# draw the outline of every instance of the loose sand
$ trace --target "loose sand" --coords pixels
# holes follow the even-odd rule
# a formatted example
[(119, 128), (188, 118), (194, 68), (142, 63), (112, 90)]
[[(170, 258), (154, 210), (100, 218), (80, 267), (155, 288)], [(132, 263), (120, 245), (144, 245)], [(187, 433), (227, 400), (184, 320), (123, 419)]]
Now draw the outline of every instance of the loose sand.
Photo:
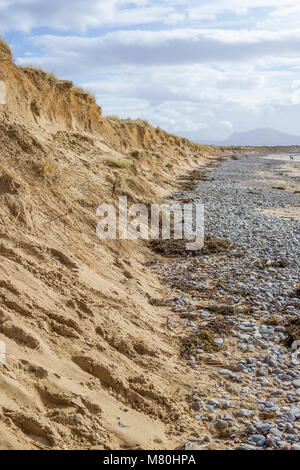
[[(294, 160), (290, 160), (289, 154), (272, 154), (263, 158), (269, 160), (284, 162), (284, 165), (276, 166), (271, 172), (255, 173), (259, 177), (264, 179), (264, 183), (282, 191), (287, 191), (300, 194), (300, 155), (293, 155)], [(286, 208), (276, 207), (258, 211), (264, 214), (276, 217), (285, 218), (293, 218), (296, 220), (300, 220), (300, 196), (299, 198), (299, 206)]]

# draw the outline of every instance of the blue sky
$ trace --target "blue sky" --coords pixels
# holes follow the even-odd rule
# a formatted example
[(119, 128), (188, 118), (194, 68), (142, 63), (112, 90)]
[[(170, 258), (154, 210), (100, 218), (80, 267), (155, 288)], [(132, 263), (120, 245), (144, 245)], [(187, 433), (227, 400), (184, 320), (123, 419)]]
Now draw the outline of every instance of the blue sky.
[(270, 127), (300, 135), (299, 113), (300, 107), (300, 0), (130, 0), (51, 0), (0, 0), (0, 32), (13, 48), (15, 60), (19, 65), (34, 65), (54, 73), (62, 78), (69, 79), (93, 92), (105, 115), (116, 115), (123, 118), (142, 118), (169, 131), (195, 139), (222, 139), (234, 132), (261, 127)]

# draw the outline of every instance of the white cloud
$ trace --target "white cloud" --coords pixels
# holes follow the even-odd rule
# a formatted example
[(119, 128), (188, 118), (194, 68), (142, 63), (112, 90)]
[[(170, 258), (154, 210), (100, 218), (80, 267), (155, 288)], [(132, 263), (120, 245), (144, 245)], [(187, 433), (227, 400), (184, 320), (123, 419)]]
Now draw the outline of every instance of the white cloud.
[(176, 30), (147, 31), (139, 30), (110, 32), (103, 36), (90, 38), (75, 36), (65, 36), (62, 41), (61, 36), (49, 35), (34, 37), (35, 44), (44, 48), (45, 53), (40, 57), (20, 58), (19, 62), (24, 64), (28, 62), (58, 68), (65, 73), (72, 70), (82, 73), (86, 73), (88, 68), (90, 72), (97, 72), (106, 67), (112, 68), (124, 65), (136, 65), (141, 66), (209, 63), (244, 62), (255, 61), (261, 57), (272, 57), (274, 64), (278, 57), (284, 57), (298, 58), (300, 46), (300, 30), (271, 32), (272, 31), (254, 31), (176, 29)]
[(115, 16), (118, 0), (96, 0), (86, 0), (83, 2), (80, 0), (63, 0), (65, 1), (53, 0), (50, 2), (47, 0), (2, 0), (0, 3), (1, 30), (6, 31), (10, 29), (29, 32), (32, 28), (38, 28), (43, 26), (63, 30), (68, 30), (75, 28), (82, 31), (88, 28), (99, 26), (101, 24), (112, 22)]
[(215, 70), (211, 65), (198, 65), (163, 66), (125, 68), (107, 79), (105, 75), (98, 76), (94, 82), (84, 82), (83, 86), (94, 92), (99, 102), (103, 107), (104, 114), (118, 114), (122, 117), (142, 117), (173, 132), (180, 133), (204, 135), (214, 129), (216, 136), (226, 136), (234, 128), (238, 130), (242, 115), (244, 123), (251, 120), (251, 127), (255, 127), (250, 118), (264, 116), (264, 110), (273, 108), (273, 120), (279, 119), (275, 109), (296, 105), (299, 97), (291, 87), (290, 73), (266, 71), (258, 73), (254, 65), (246, 69), (243, 65), (233, 67), (229, 64), (220, 71)]
[(300, 80), (293, 80), (292, 85), (291, 83), (291, 88), (294, 89), (299, 89), (300, 87)]
[[(87, 87), (95, 93), (106, 114), (116, 114), (122, 117), (142, 117), (173, 132), (194, 136), (226, 137), (233, 130), (270, 126), (298, 134), (298, 117), (300, 106), (300, 90), (299, 81), (300, 59), (299, 0), (164, 0), (64, 0), (0, 0), (0, 31), (24, 31), (31, 47), (25, 54), (22, 46), (18, 61), (21, 65), (34, 64)], [(52, 34), (42, 35), (36, 28), (49, 28)]]
[(229, 14), (244, 16), (254, 9), (270, 9), (269, 15), (281, 17), (294, 15), (299, 12), (299, 4), (297, 0), (202, 0), (199, 6), (199, 0), (166, 0), (162, 1), (152, 0), (84, 0), (63, 0), (51, 0), (0, 0), (1, 31), (13, 30), (28, 31), (36, 28), (45, 27), (66, 31), (74, 29), (82, 31), (103, 26), (118, 26), (157, 23), (173, 25), (181, 25), (196, 24), (205, 21), (212, 22), (220, 15)]
[(227, 130), (232, 130), (233, 128), (233, 124), (229, 121), (221, 121), (220, 124), (220, 126), (226, 129)]

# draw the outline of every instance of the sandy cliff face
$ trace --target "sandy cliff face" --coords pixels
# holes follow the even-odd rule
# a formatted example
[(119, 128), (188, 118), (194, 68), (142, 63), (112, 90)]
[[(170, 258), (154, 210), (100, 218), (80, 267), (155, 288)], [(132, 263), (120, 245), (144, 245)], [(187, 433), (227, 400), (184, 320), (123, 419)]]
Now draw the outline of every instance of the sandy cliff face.
[(168, 329), (163, 319), (166, 307), (155, 307), (149, 299), (164, 297), (164, 291), (145, 265), (153, 256), (142, 243), (114, 241), (101, 242), (96, 236), (96, 208), (103, 201), (112, 202), (122, 193), (132, 201), (157, 202), (176, 187), (176, 176), (206, 161), (217, 149), (197, 145), (170, 135), (145, 123), (102, 118), (101, 110), (90, 95), (41, 71), (17, 67), (12, 61), (10, 51), (4, 43), (0, 42), (0, 79), (6, 81), (7, 103), (0, 108), (0, 340), (6, 343), (7, 365), (0, 365), (0, 448), (108, 448), (115, 449), (138, 448), (174, 448), (193, 427), (185, 397), (194, 381), (193, 373), (179, 361), (177, 336)]

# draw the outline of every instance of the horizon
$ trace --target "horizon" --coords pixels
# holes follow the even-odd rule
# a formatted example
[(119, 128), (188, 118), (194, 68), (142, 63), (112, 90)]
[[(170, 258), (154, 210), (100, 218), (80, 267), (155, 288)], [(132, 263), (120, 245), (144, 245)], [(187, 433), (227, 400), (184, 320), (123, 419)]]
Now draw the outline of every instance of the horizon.
[[(289, 133), (284, 132), (274, 128), (267, 127), (263, 127), (261, 128), (250, 129), (246, 131), (236, 131), (229, 135), (227, 139), (217, 140), (213, 141), (212, 139), (206, 139), (208, 140), (203, 142), (206, 143), (210, 143), (210, 141), (212, 145), (217, 145), (218, 143), (223, 144), (229, 140), (234, 137), (241, 136), (248, 138), (246, 137), (253, 137), (254, 134), (258, 132), (260, 133), (264, 132), (266, 133), (271, 132), (274, 138), (276, 137), (278, 138), (282, 137), (299, 139), (299, 144), (296, 146), (300, 145), (300, 136)], [(274, 144), (274, 146), (282, 145), (279, 142), (278, 144)], [(266, 137), (266, 138), (270, 138), (270, 135)], [(267, 142), (266, 145), (270, 145)], [(251, 144), (245, 144), (246, 146)], [(291, 144), (292, 146), (296, 144)]]
[(32, 0), (29, 6), (18, 0), (0, 3), (1, 22), (0, 33), (13, 49), (14, 59), (18, 65), (41, 67), (94, 93), (104, 115), (116, 115), (121, 118), (146, 119), (153, 125), (194, 140), (224, 140), (234, 133), (267, 127), (296, 136), (300, 135), (297, 119), (300, 109), (299, 51), (300, 35), (296, 20), (300, 7), (296, 0), (245, 0), (242, 7), (236, 0), (216, 0), (212, 2), (191, 0), (188, 7), (182, 0), (168, 0), (164, 2), (153, 0), (125, 0), (74, 2), (68, 0), (63, 3)]

